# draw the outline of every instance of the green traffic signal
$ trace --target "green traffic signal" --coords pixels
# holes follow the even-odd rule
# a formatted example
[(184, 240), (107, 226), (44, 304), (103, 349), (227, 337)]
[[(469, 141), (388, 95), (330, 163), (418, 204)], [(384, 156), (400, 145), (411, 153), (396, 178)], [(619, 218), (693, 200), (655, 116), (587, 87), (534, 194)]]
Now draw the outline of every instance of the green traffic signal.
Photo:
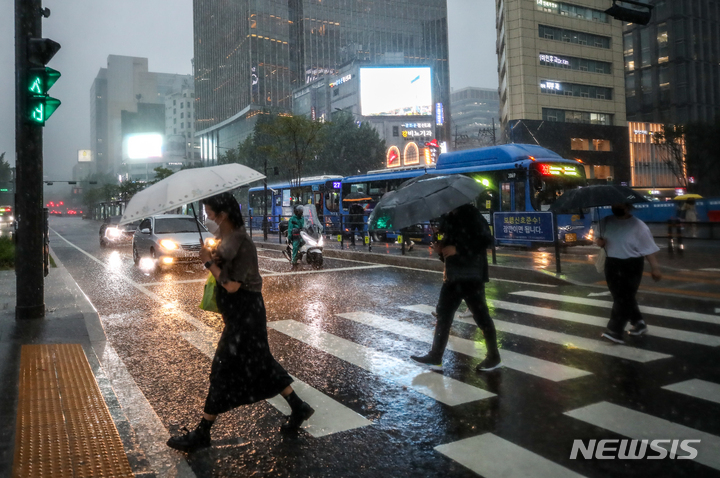
[(29, 68), (28, 85), (28, 91), (33, 94), (38, 95), (47, 95), (49, 90), (61, 76), (60, 72), (48, 67), (42, 68)]
[(28, 98), (28, 118), (31, 123), (37, 124), (43, 126), (47, 120), (61, 104), (60, 100), (47, 96), (41, 96), (32, 96)]

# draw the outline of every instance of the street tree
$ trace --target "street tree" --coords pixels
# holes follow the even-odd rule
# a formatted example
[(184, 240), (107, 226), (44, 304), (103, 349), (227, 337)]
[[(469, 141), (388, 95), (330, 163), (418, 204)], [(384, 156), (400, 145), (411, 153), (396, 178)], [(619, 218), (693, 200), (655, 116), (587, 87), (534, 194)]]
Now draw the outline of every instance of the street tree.
[(5, 158), (5, 152), (0, 154), (0, 181), (10, 181), (12, 178), (12, 170), (9, 163)]
[(154, 184), (168, 177), (174, 173), (171, 169), (162, 167), (163, 166), (160, 166), (153, 169), (155, 172), (155, 177), (153, 181), (152, 180), (152, 184)]
[(659, 146), (658, 151), (659, 159), (666, 164), (681, 186), (687, 189), (688, 183), (687, 174), (686, 153), (685, 140), (687, 128), (682, 125), (678, 125), (664, 124), (661, 131), (653, 134), (652, 139), (655, 144)]
[(334, 116), (332, 122), (327, 124), (322, 145), (319, 156), (318, 170), (311, 172), (315, 174), (339, 174), (345, 176), (382, 168), (385, 160), (385, 141), (381, 140), (377, 131), (367, 122), (357, 123), (351, 114), (343, 112)]
[(276, 116), (273, 120), (265, 123), (258, 123), (258, 135), (267, 138), (267, 144), (258, 144), (255, 138), (257, 148), (259, 152), (268, 156), (268, 160), (273, 160), (282, 171), (286, 171), (292, 184), (299, 185), (300, 179), (307, 169), (312, 169), (322, 146), (323, 142), (324, 124), (314, 121), (302, 116)]

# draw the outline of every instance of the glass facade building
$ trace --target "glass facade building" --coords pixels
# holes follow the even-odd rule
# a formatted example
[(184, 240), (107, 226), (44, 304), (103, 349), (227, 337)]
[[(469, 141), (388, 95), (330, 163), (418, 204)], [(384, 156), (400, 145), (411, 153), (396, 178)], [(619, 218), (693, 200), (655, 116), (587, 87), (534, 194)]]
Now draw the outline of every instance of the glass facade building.
[(289, 112), (292, 108), (292, 91), (325, 76), (336, 75), (342, 67), (353, 62), (392, 65), (427, 65), (432, 67), (435, 95), (439, 102), (449, 107), (449, 82), (447, 32), (447, 8), (444, 0), (297, 0), (238, 0), (231, 2), (216, 0), (194, 0), (194, 46), (195, 52), (196, 130), (201, 139), (202, 157), (210, 163), (225, 149), (233, 148), (253, 130), (255, 115), (271, 112)]
[(623, 50), (626, 85), (626, 100), (628, 120), (633, 121), (684, 124), (692, 121), (711, 122), (720, 114), (720, 3), (716, 0), (653, 0), (654, 7), (651, 22), (646, 26), (629, 24), (624, 27), (623, 40)]

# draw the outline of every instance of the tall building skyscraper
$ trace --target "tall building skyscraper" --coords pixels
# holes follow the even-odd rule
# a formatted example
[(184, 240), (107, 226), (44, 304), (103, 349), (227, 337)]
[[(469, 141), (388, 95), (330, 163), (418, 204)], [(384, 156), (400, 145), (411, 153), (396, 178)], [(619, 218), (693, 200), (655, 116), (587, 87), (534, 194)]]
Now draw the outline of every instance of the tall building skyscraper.
[(547, 0), (496, 0), (498, 38), (497, 43), (501, 122), (504, 138), (510, 142), (538, 144), (569, 158), (582, 159), (590, 182), (629, 182), (631, 178), (625, 107), (625, 84), (622, 57), (622, 24), (604, 13), (611, 3), (607, 0), (569, 0), (560, 2)]
[[(130, 114), (141, 114), (154, 108), (150, 105), (162, 105), (161, 111), (165, 109), (165, 96), (174, 90), (178, 90), (184, 85), (192, 85), (192, 76), (149, 72), (147, 58), (109, 55), (106, 68), (101, 68), (93, 82), (90, 93), (91, 115), (91, 136), (90, 140), (95, 172), (102, 174), (111, 174), (115, 175), (127, 173), (128, 168), (123, 166), (123, 114), (127, 119)], [(148, 105), (147, 109), (141, 106)]]
[[(201, 153), (204, 160), (211, 163), (225, 150), (234, 147), (254, 129), (255, 116), (265, 111), (292, 111), (292, 91), (325, 75), (336, 75), (341, 68), (353, 62), (390, 65), (427, 65), (432, 67), (435, 99), (449, 109), (449, 82), (447, 32), (447, 9), (445, 0), (419, 0), (411, 2), (404, 0), (241, 0), (226, 2), (215, 0), (194, 0), (195, 49), (196, 133), (201, 139)], [(442, 130), (447, 139), (449, 135), (446, 125)]]
[[(452, 139), (451, 143), (453, 150), (466, 149), (493, 144), (493, 136), (497, 143), (500, 139), (500, 134), (498, 113), (499, 109), (499, 98), (497, 89), (469, 87), (454, 91), (450, 93), (452, 117)], [(492, 133), (494, 127), (495, 133)]]
[(720, 114), (720, 3), (716, 0), (653, 0), (654, 7), (651, 22), (646, 26), (628, 24), (624, 26), (623, 47), (626, 87), (627, 117), (631, 121), (685, 124), (692, 121), (711, 122)]

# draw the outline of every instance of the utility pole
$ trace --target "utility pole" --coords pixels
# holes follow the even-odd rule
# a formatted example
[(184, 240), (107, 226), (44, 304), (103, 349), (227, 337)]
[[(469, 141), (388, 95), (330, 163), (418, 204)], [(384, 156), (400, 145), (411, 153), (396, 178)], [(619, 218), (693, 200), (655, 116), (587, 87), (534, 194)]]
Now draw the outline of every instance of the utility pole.
[(16, 275), (17, 302), (16, 307), (16, 320), (43, 318), (45, 314), (44, 293), (44, 224), (43, 201), (43, 139), (42, 128), (49, 117), (59, 105), (59, 101), (48, 96), (47, 92), (61, 74), (44, 66), (60, 48), (59, 44), (51, 40), (42, 38), (42, 17), (50, 17), (50, 10), (42, 7), (41, 0), (15, 0), (16, 132), (16, 217), (17, 222)]

